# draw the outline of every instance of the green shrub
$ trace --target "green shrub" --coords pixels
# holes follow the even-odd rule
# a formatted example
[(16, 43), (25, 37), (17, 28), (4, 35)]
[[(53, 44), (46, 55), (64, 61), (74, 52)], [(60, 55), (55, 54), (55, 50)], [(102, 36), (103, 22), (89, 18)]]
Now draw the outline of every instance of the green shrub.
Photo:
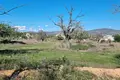
[(120, 54), (117, 54), (116, 53), (115, 58), (120, 60)]
[(44, 61), (42, 64), (45, 66), (41, 69), (39, 69), (40, 74), (41, 72), (40, 79), (41, 80), (87, 80), (85, 79), (89, 80), (92, 80), (95, 75), (93, 75), (93, 74), (86, 71), (78, 71), (74, 69), (74, 66), (71, 66), (69, 63), (68, 59), (65, 57), (62, 58), (54, 60), (50, 60)]
[(40, 30), (38, 33), (37, 40), (39, 41), (40, 40), (45, 41), (45, 40), (47, 37), (46, 31), (45, 33), (43, 30)]
[(89, 42), (88, 45), (90, 47), (96, 47), (94, 44)]
[(64, 40), (64, 38), (60, 35), (59, 35), (55, 38), (58, 40)]
[(6, 70), (7, 69), (16, 69), (28, 67), (29, 68), (37, 68), (40, 64), (40, 62), (30, 62), (27, 57), (24, 57), (20, 58), (12, 58), (0, 59), (0, 69)]
[[(18, 76), (17, 75), (17, 79), (22, 80), (110, 80), (114, 79), (114, 78), (107, 76), (109, 77), (105, 76), (106, 77), (102, 76), (104, 77), (98, 77), (95, 75), (87, 71), (80, 71), (73, 68), (76, 66), (71, 66), (69, 61), (66, 57), (62, 57), (62, 58), (51, 60), (44, 59), (46, 60), (44, 60), (40, 63), (38, 68), (34, 67), (35, 71), (34, 69), (34, 72), (30, 72), (29, 76), (28, 74), (23, 75), (22, 77)], [(1, 77), (0, 80), (7, 80), (8, 77), (6, 76), (0, 76)], [(22, 60), (26, 62), (21, 62), (22, 64), (28, 62), (24, 60)], [(31, 66), (26, 66), (29, 67)], [(13, 80), (15, 79), (10, 79)], [(116, 78), (115, 80), (117, 80)]]
[(120, 42), (120, 34), (116, 34), (115, 36), (114, 34), (114, 38), (115, 42)]

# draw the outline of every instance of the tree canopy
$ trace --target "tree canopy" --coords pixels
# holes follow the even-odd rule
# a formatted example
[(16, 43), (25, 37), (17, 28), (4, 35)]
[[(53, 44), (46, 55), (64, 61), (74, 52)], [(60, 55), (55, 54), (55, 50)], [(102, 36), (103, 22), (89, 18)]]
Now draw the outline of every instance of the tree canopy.
[(18, 38), (23, 35), (25, 35), (21, 32), (19, 32), (14, 29), (16, 28), (12, 28), (9, 24), (4, 23), (0, 23), (0, 37), (6, 39), (12, 39), (15, 38), (13, 39)]

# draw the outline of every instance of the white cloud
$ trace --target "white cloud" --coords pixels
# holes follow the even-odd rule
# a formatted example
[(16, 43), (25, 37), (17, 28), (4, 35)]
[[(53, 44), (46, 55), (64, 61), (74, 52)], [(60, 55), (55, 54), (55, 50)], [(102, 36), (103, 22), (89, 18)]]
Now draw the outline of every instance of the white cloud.
[[(42, 30), (44, 29), (40, 26), (38, 26), (38, 31)], [(48, 25), (45, 25), (46, 28)]]
[(45, 25), (45, 27), (48, 27), (48, 25)]
[(39, 31), (38, 30), (32, 27), (31, 28), (30, 26), (29, 31), (35, 32)]
[(26, 30), (26, 26), (13, 26), (18, 30)]
[(40, 28), (39, 27), (39, 31), (44, 29)]

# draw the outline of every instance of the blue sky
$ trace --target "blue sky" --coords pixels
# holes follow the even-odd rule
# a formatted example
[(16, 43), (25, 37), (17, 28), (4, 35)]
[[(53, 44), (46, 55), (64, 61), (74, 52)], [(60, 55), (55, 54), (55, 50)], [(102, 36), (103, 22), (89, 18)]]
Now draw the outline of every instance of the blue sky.
[(72, 6), (75, 8), (74, 14), (73, 16), (77, 15), (81, 10), (82, 8), (82, 12), (85, 16), (80, 19), (81, 20), (81, 24), (83, 25), (85, 30), (90, 30), (100, 28), (105, 28), (120, 29), (120, 13), (114, 14), (112, 14), (113, 10), (114, 10), (114, 6), (112, 5), (120, 5), (120, 0), (0, 0), (0, 6), (2, 6), (5, 10), (9, 10), (9, 9), (22, 4), (25, 4), (25, 6), (17, 9), (10, 12), (9, 15), (4, 15), (0, 16), (0, 21), (4, 21), (9, 23), (10, 25), (15, 26), (21, 26), (26, 28), (25, 32), (26, 31), (33, 30), (33, 31), (37, 31), (40, 29), (42, 29), (46, 31), (56, 31), (60, 30), (60, 28), (54, 25), (48, 18), (49, 15), (53, 20), (57, 21), (56, 15), (62, 15), (60, 14), (64, 15), (65, 22), (66, 20), (67, 22), (68, 15), (66, 10), (64, 6), (67, 6), (69, 9), (71, 5)]

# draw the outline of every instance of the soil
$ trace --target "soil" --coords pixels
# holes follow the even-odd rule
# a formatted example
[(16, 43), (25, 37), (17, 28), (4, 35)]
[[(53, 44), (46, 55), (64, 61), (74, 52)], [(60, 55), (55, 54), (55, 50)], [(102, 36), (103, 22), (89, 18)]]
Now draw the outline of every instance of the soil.
[[(76, 70), (84, 71), (88, 71), (96, 75), (97, 76), (101, 77), (104, 76), (109, 76), (113, 77), (120, 78), (120, 68), (113, 69), (99, 68), (85, 67), (75, 67)], [(1, 71), (0, 72), (0, 77), (1, 75), (10, 76), (14, 70), (3, 70)], [(26, 72), (25, 70), (23, 73)]]
[(109, 76), (113, 77), (120, 78), (120, 68), (112, 69), (99, 68), (85, 67), (76, 67), (75, 69), (83, 71), (88, 71), (96, 75), (97, 76), (101, 76), (99, 77), (105, 76)]

